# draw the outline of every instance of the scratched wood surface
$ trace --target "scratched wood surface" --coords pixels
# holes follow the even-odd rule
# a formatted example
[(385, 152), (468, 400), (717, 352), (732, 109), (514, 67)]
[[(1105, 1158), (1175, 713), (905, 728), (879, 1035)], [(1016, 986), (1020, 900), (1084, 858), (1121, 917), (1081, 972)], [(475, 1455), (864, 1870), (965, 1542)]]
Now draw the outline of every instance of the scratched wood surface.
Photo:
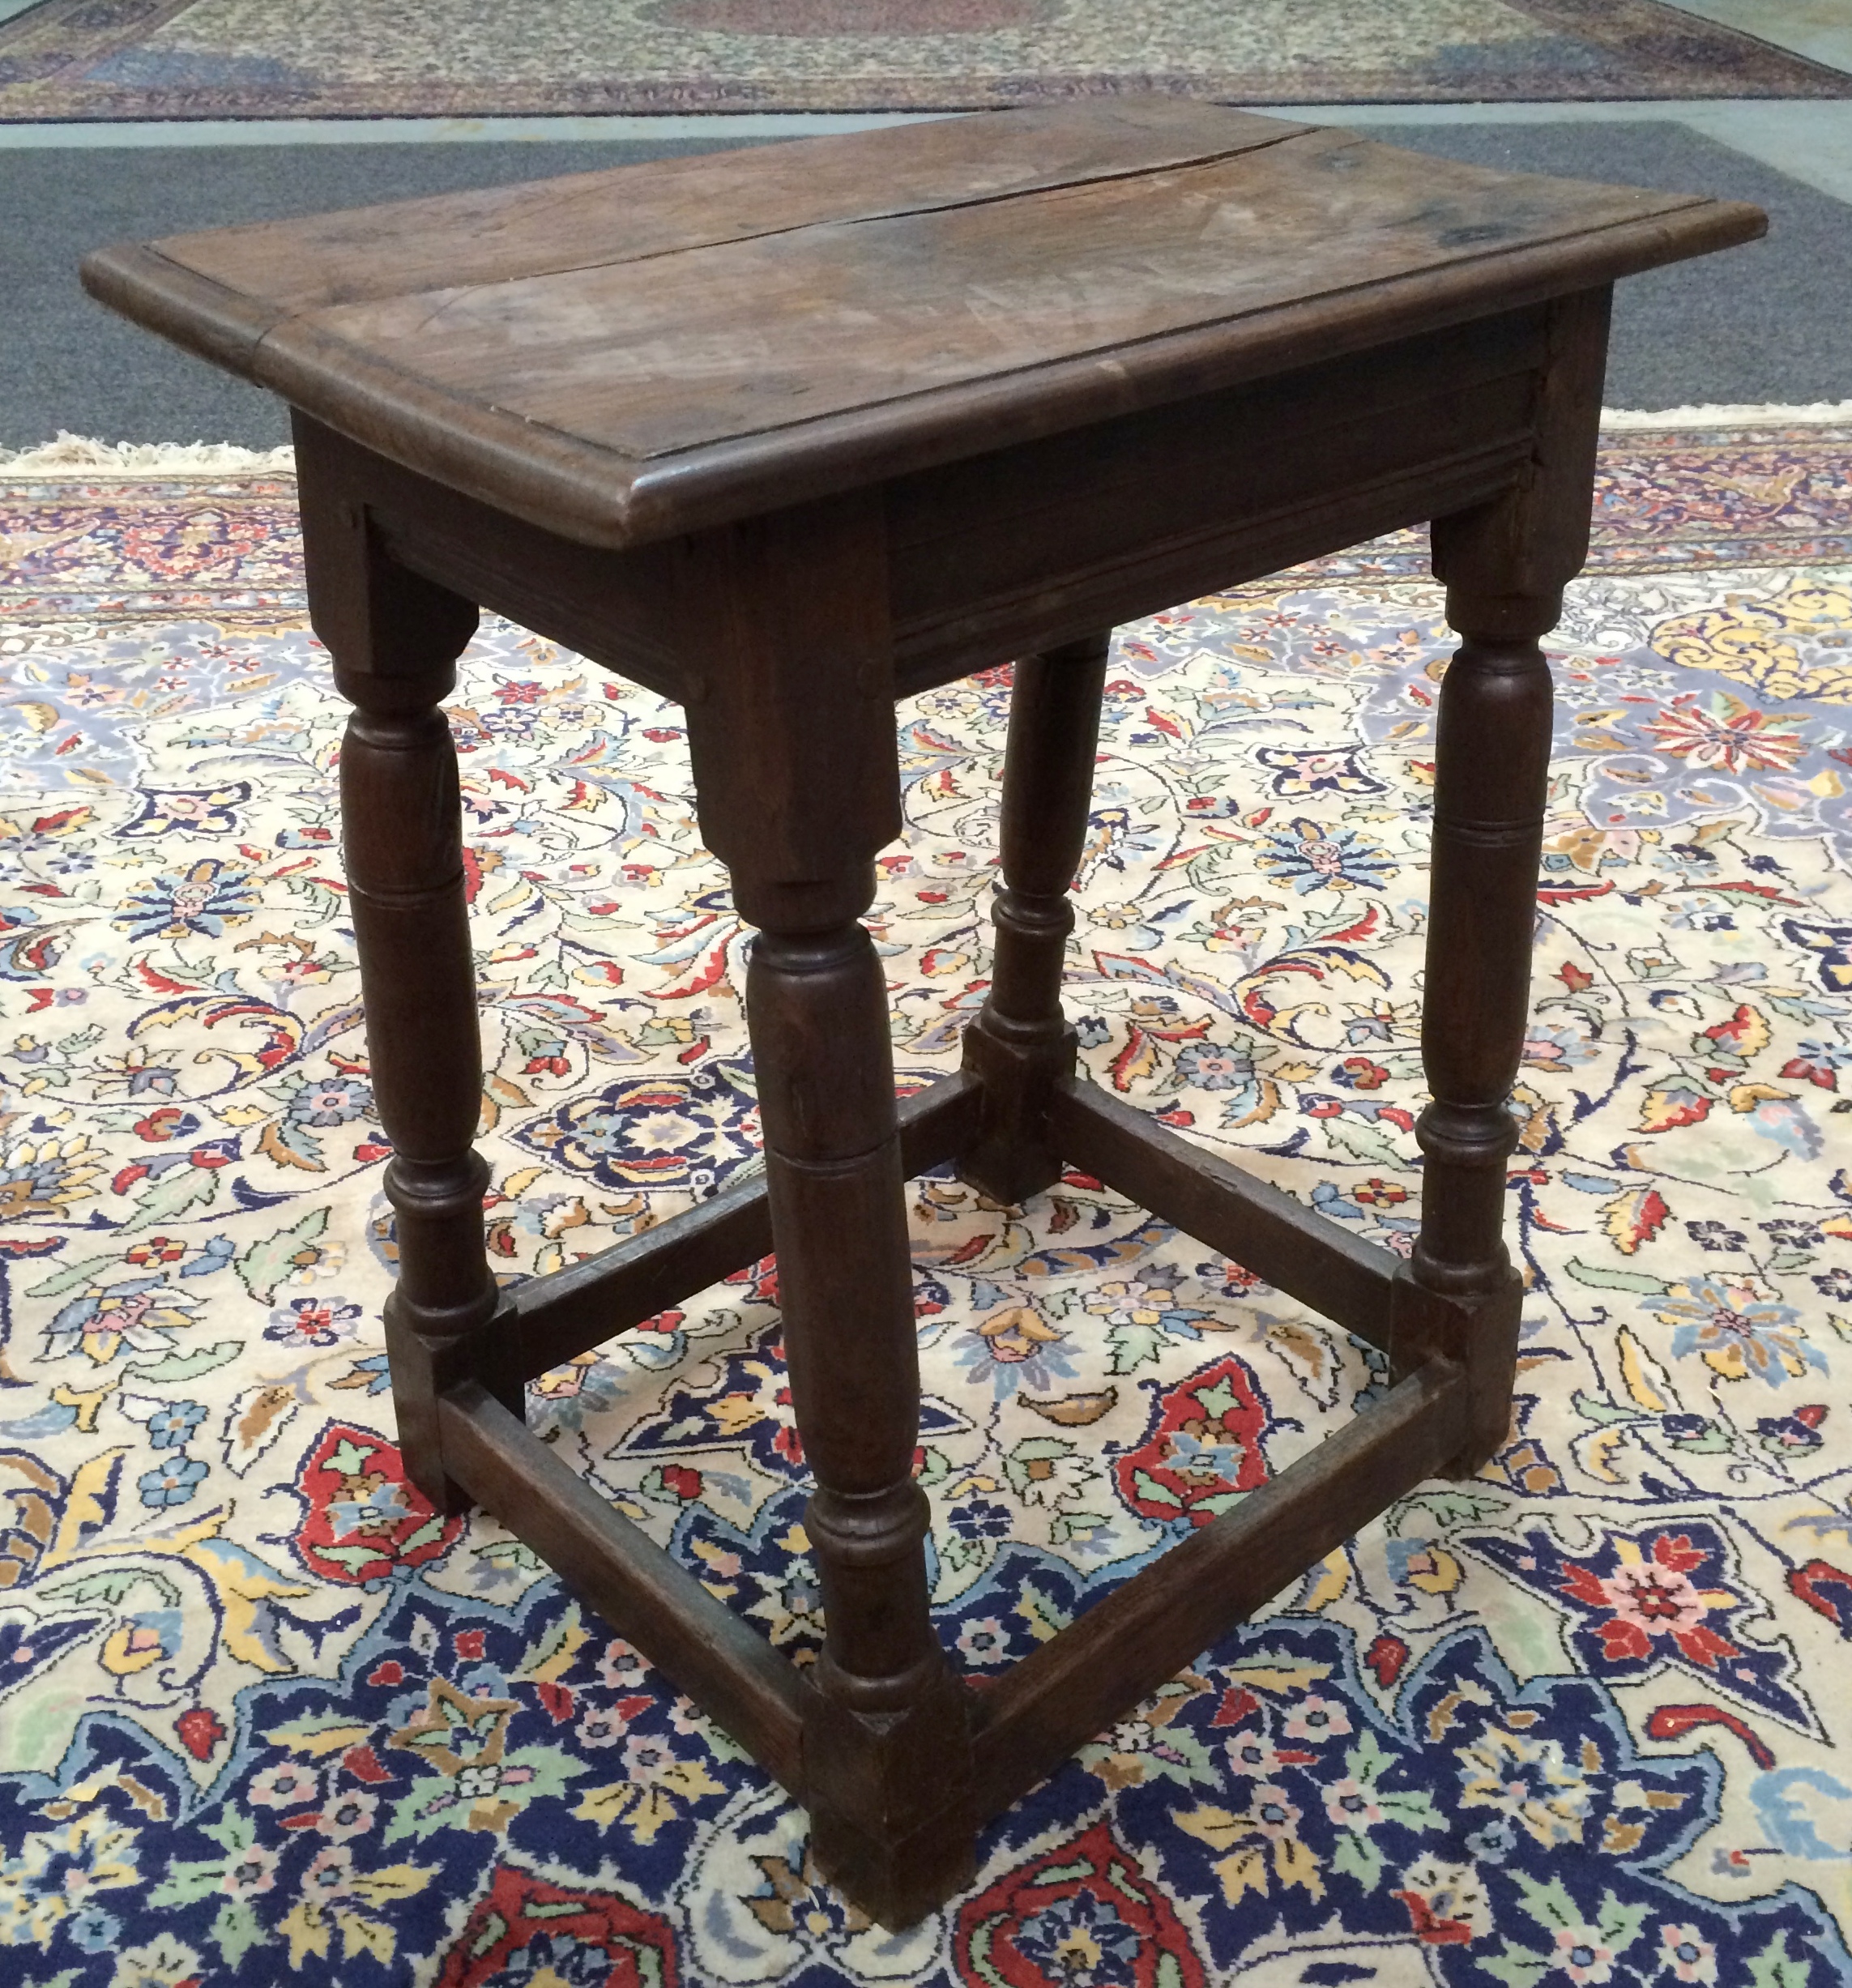
[(85, 263), (86, 283), (115, 308), (266, 385), (367, 446), (564, 534), (592, 544), (628, 544), (873, 480), (1473, 317), (1492, 308), (1555, 296), (1760, 232), (1756, 211), (1702, 198), (1491, 172), (1217, 106), (1138, 100), (974, 117), (102, 250)]

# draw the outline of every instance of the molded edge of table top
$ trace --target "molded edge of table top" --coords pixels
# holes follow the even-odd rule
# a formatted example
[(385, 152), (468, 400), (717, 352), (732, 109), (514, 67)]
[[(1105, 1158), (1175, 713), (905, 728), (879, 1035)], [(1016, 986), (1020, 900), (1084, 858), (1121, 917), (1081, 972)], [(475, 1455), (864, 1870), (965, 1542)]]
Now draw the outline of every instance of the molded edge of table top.
[(1135, 343), (917, 392), (642, 461), (433, 385), (278, 307), (226, 288), (143, 244), (121, 244), (87, 255), (80, 269), (84, 288), (111, 309), (220, 366), (271, 389), (313, 417), (412, 470), (570, 540), (613, 549), (700, 529), (1307, 365), (1494, 312), (1503, 312), (1757, 238), (1768, 227), (1760, 209), (1698, 195), (1666, 194), (1656, 212), (1421, 270), (1161, 334)]

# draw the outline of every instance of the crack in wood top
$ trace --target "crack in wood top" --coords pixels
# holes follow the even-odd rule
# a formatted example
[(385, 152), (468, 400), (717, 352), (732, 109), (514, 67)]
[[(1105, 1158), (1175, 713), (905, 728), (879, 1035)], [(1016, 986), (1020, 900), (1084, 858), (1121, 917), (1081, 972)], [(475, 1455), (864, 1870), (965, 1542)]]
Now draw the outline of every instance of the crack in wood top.
[(1490, 171), (1402, 151), (1342, 132), (1156, 98), (979, 117), (646, 165), (104, 250), (87, 261), (85, 282), (108, 303), (398, 460), (585, 543), (623, 545), (842, 489), (1570, 291), (1752, 237), (1766, 225), (1757, 210), (1703, 198)]

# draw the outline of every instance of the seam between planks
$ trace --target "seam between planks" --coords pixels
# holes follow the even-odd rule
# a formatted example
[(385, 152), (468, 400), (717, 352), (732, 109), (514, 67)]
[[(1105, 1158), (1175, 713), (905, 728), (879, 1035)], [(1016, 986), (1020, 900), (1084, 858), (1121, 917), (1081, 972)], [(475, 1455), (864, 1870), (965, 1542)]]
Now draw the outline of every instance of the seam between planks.
[[(949, 214), (1026, 198), (1047, 197), (1163, 173), (1193, 171), (1248, 156), (1332, 128), (1295, 125), (1276, 136), (1221, 151), (1086, 173), (1071, 179), (1008, 189), (995, 193), (900, 205), (873, 212), (810, 220), (580, 263), (569, 263), (474, 284), (444, 288), (470, 293), (514, 283), (540, 280), (604, 268), (625, 268), (660, 259), (806, 233), (853, 228), (937, 213)], [(313, 311), (347, 308), (338, 304), (313, 306)], [(395, 294), (408, 297), (419, 292), (408, 292)]]
[[(826, 217), (580, 262), (563, 262), (471, 284), (438, 286), (441, 290), (467, 293), (604, 268), (625, 268), (673, 256), (693, 254), (803, 233), (893, 221), (936, 213), (951, 213), (1026, 198), (1054, 195), (1161, 173), (1188, 171), (1218, 165), (1335, 128), (1294, 123), (1276, 135), (1220, 150), (1084, 173), (1068, 180), (1050, 181), (958, 198), (924, 198), (872, 212)], [(350, 306), (339, 302), (281, 308), (284, 318), (297, 318)], [(412, 289), (359, 301), (384, 302), (420, 294)], [(177, 267), (204, 275), (177, 258), (166, 257)], [(369, 211), (363, 208), (338, 211), (349, 214)]]

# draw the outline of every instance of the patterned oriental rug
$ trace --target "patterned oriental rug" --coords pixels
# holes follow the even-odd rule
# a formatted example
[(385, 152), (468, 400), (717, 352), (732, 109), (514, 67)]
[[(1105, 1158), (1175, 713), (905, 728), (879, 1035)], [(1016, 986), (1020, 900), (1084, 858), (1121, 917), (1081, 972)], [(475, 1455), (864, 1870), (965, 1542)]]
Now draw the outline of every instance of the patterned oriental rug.
[[(1509, 1213), (1530, 1289), (1512, 1440), (1477, 1481), (1423, 1488), (988, 1830), (977, 1883), (943, 1915), (896, 1937), (848, 1910), (807, 1864), (801, 1818), (711, 1724), (492, 1522), (438, 1520), (403, 1480), (375, 1322), (393, 1260), (336, 838), (333, 770), (342, 711), (305, 624), (288, 475), (224, 458), (1, 470), (0, 902), (0, 1978), (43, 1988), (883, 1983), (884, 1988), (1653, 1984), (1832, 1988), (1852, 1969), (1852, 425), (1611, 434), (1592, 564), (1558, 637), (1561, 715)], [(1436, 690), (1451, 644), (1413, 534), (1124, 629), (1114, 663), (1070, 993), (1093, 1077), (1377, 1242), (1406, 1250), (1418, 1210), (1416, 1022)], [(980, 1683), (1340, 1423), (1384, 1381), (1373, 1353), (1075, 1173), (1022, 1210), (928, 1177), (911, 1200), (938, 1618), (954, 1663)], [(739, 999), (745, 939), (693, 827), (678, 710), (505, 624), (485, 625), (450, 713), (463, 767), (485, 1035), (489, 1236), (508, 1278), (545, 1271), (634, 1231), (755, 1164), (754, 1099)], [(819, 1634), (768, 1261), (537, 1383), (530, 1414), (564, 1456), (799, 1662)], [(980, 996), (1006, 672), (922, 697), (902, 713), (907, 819), (874, 913), (904, 1076), (943, 1071)]]
[(977, 109), (1139, 88), (1249, 104), (1852, 96), (1852, 77), (1655, 0), (559, 0), (515, 7), (498, 0), (450, 0), (441, 11), (354, 0), (46, 0), (0, 31), (0, 121)]

